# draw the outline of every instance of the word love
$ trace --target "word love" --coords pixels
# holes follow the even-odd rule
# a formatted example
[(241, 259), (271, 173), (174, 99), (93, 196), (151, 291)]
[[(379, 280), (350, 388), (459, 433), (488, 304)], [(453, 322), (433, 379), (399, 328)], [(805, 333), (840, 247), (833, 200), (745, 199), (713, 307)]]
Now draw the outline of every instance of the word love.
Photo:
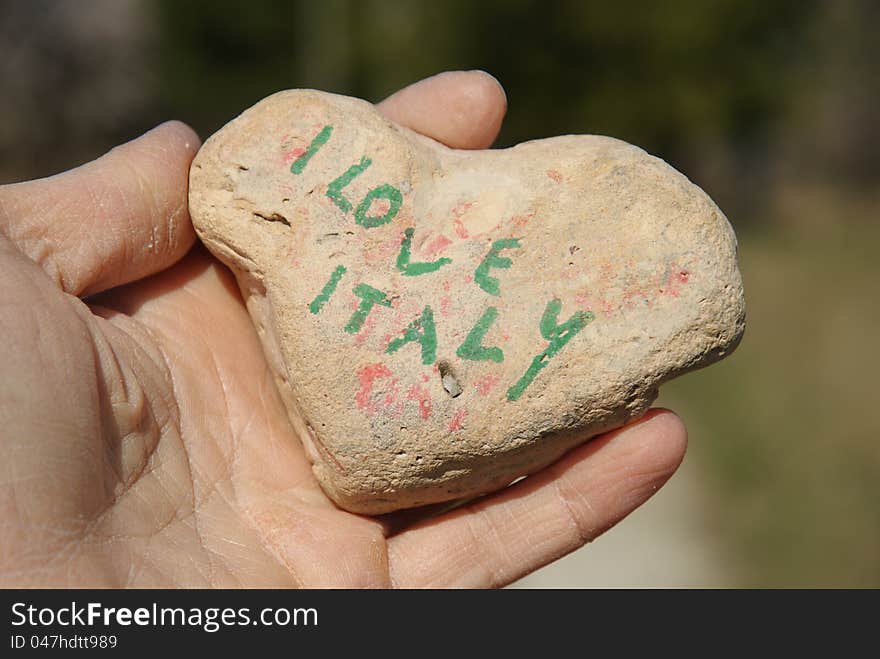
[[(364, 156), (328, 185), (326, 194), (344, 214), (354, 209), (354, 221), (368, 230), (391, 222), (403, 205), (402, 191), (389, 184), (384, 184), (369, 190), (355, 208), (343, 191), (372, 164), (372, 160)], [(514, 401), (519, 399), (538, 374), (567, 343), (594, 319), (594, 313), (579, 310), (565, 321), (558, 322), (562, 304), (557, 298), (546, 302), (538, 330), (548, 344), (534, 358), (521, 377), (507, 391), (507, 400)], [(437, 336), (434, 313), (430, 305), (425, 305), (420, 315), (403, 330), (401, 335), (389, 341), (385, 349), (386, 354), (393, 354), (409, 344), (419, 344), (422, 364), (429, 365), (435, 364), (437, 352)], [(504, 362), (504, 352), (499, 346), (483, 346), (483, 339), (498, 317), (498, 309), (488, 305), (455, 352), (462, 360)], [(519, 238), (505, 238), (493, 242), (488, 252), (474, 271), (473, 282), (490, 296), (500, 296), (500, 281), (489, 273), (494, 269), (509, 269), (513, 259), (500, 255), (503, 251), (521, 248)], [(357, 282), (351, 290), (360, 302), (342, 329), (345, 333), (356, 334), (361, 330), (369, 315), (378, 307), (392, 307), (392, 302), (386, 293), (364, 282)], [(414, 227), (404, 229), (395, 265), (401, 276), (414, 277), (430, 274), (453, 262), (445, 257), (427, 262), (414, 262), (411, 255)], [(309, 304), (311, 314), (319, 314), (334, 294), (348, 271), (341, 263), (335, 267), (322, 289)], [(332, 135), (333, 127), (327, 124), (313, 139), (307, 149), (291, 164), (290, 171), (297, 175), (302, 173), (311, 160)], [(375, 203), (382, 200), (388, 203), (387, 208), (378, 214), (371, 214)]]

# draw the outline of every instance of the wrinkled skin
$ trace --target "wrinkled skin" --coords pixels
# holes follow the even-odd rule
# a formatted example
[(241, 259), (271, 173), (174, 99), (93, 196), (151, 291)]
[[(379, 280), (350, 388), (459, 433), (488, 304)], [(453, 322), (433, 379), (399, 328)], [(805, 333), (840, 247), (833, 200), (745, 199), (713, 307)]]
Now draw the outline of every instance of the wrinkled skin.
[[(0, 584), (8, 586), (342, 586), (347, 587), (502, 586), (588, 542), (642, 503), (666, 481), (682, 460), (687, 436), (676, 415), (659, 409), (626, 428), (592, 440), (546, 470), (496, 494), (448, 512), (407, 512), (381, 518), (362, 517), (336, 509), (319, 488), (289, 423), (231, 274), (198, 245), (186, 209), (188, 167), (200, 141), (186, 125), (171, 121), (77, 169), (50, 178), (0, 187), (0, 325), (5, 344), (0, 376)], [(496, 138), (507, 104), (496, 80), (478, 71), (439, 74), (396, 93), (378, 106), (389, 118), (456, 148), (485, 148)]]

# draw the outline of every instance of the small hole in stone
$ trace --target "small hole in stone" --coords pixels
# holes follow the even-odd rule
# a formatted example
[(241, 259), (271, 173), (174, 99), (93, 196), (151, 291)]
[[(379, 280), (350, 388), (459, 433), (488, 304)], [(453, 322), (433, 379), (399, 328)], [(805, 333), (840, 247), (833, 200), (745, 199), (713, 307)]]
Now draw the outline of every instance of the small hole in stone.
[(573, 245), (569, 247), (569, 251), (571, 255), (572, 255), (581, 249), (578, 247), (579, 246)]
[(454, 398), (462, 394), (462, 388), (449, 363), (445, 361), (438, 361), (438, 370), (441, 378), (441, 382), (444, 389), (450, 396)]

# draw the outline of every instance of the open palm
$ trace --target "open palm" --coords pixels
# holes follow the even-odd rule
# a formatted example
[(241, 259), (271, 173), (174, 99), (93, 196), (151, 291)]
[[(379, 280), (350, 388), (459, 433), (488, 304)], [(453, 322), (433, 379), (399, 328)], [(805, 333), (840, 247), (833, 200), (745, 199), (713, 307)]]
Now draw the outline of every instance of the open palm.
[[(289, 422), (234, 281), (227, 270), (197, 245), (186, 207), (187, 175), (199, 139), (183, 124), (169, 123), (85, 166), (51, 178), (0, 187), (0, 319), (5, 350), (0, 365), (0, 583), (18, 586), (496, 586), (505, 584), (590, 541), (647, 499), (679, 466), (686, 443), (685, 431), (674, 414), (657, 410), (628, 428), (597, 438), (549, 468), (499, 493), (445, 513), (421, 511), (374, 518), (342, 512), (321, 491)], [(492, 77), (475, 72), (438, 75), (400, 91), (378, 106), (390, 118), (456, 148), (486, 148), (496, 136), (505, 110), (504, 94)]]

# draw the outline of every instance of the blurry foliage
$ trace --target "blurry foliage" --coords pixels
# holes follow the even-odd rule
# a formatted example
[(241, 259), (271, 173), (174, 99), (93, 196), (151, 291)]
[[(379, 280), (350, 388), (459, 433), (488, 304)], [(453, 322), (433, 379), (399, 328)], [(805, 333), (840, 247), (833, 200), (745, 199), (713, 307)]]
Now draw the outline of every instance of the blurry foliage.
[(809, 1), (668, 0), (664, 3), (579, 1), (533, 2), (502, 0), (429, 2), (340, 0), (318, 3), (280, 1), (242, 4), (233, 0), (198, 0), (185, 3), (163, 0), (159, 4), (164, 99), (206, 135), (263, 96), (280, 89), (309, 86), (377, 100), (408, 83), (441, 70), (482, 68), (496, 75), (507, 89), (511, 109), (499, 145), (565, 133), (605, 133), (639, 145), (699, 177), (709, 166), (703, 153), (722, 154), (726, 161), (718, 177), (752, 171), (768, 152), (767, 134), (785, 111), (799, 58), (817, 3)]
[(778, 212), (803, 215), (802, 202), (835, 214), (849, 213), (848, 221), (815, 225), (805, 231), (797, 222), (771, 222), (741, 240), (741, 264), (747, 295), (747, 330), (741, 346), (727, 361), (665, 385), (660, 402), (678, 411), (686, 419), (691, 437), (690, 457), (709, 469), (703, 484), (712, 516), (706, 525), (723, 540), (737, 584), (750, 586), (847, 587), (880, 586), (880, 415), (877, 410), (876, 374), (880, 371), (880, 353), (874, 348), (876, 329), (880, 324), (880, 306), (874, 303), (880, 270), (875, 247), (880, 244), (880, 222), (865, 222), (865, 209), (839, 200), (832, 201), (813, 197)]
[[(163, 0), (160, 4), (164, 91), (171, 105), (191, 111), (193, 121), (209, 131), (259, 97), (287, 87), (312, 86), (377, 99), (416, 79), (449, 68), (484, 68), (501, 79), (514, 107), (502, 141), (506, 144), (561, 133), (595, 131), (616, 135), (659, 151), (676, 152), (686, 142), (757, 135), (776, 116), (784, 97), (778, 92), (790, 74), (792, 58), (814, 3), (786, 0), (766, 2), (671, 0), (663, 3), (603, 2), (532, 2), (448, 0), (442, 3), (350, 0), (323, 3), (324, 10), (313, 9), (314, 4), (283, 1), (245, 4), (232, 0), (198, 0), (185, 3)], [(328, 59), (337, 63), (330, 71)]]
[(142, 55), (151, 35), (140, 13), (137, 0), (93, 0), (90, 4), (44, 0), (0, 0), (0, 183), (54, 173), (98, 156), (112, 146), (137, 134), (149, 126), (153, 82), (149, 63)]

